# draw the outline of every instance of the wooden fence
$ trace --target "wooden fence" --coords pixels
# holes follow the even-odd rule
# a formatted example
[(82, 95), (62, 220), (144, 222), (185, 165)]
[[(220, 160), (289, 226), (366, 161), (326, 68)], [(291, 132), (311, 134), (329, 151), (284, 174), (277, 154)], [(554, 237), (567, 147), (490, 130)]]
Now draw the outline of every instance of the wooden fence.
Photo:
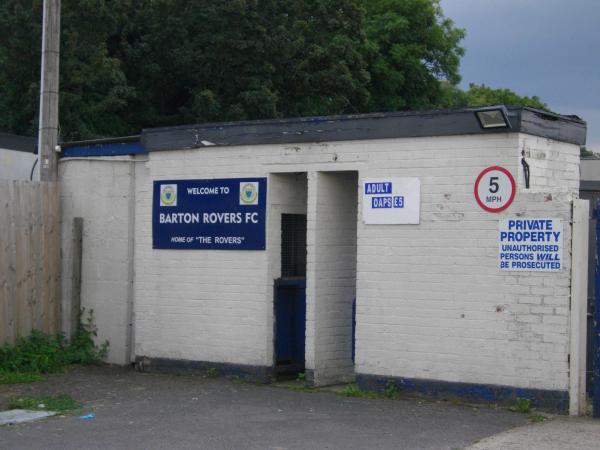
[(16, 338), (29, 335), (33, 329), (53, 334), (60, 330), (60, 222), (59, 183), (0, 180), (0, 344), (14, 342)]

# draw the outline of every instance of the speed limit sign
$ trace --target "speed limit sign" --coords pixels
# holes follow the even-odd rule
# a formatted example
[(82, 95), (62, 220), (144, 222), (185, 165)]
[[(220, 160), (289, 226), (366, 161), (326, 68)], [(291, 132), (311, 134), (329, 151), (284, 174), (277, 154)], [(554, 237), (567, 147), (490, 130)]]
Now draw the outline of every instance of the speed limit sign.
[(516, 193), (516, 184), (514, 178), (508, 170), (499, 166), (493, 166), (485, 169), (480, 173), (476, 180), (474, 187), (474, 194), (477, 202), (481, 208), (489, 212), (500, 212), (508, 208), (513, 201)]

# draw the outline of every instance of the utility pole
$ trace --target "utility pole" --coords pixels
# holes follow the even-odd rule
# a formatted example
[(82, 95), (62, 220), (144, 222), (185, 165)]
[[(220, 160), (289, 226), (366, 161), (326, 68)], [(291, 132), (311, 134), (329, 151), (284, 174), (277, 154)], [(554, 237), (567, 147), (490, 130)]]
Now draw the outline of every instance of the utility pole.
[(58, 121), (59, 79), (60, 33), (60, 0), (44, 0), (43, 5), (42, 46), (41, 74), (38, 143), (39, 181), (55, 181), (57, 177), (57, 155), (56, 148), (58, 141)]

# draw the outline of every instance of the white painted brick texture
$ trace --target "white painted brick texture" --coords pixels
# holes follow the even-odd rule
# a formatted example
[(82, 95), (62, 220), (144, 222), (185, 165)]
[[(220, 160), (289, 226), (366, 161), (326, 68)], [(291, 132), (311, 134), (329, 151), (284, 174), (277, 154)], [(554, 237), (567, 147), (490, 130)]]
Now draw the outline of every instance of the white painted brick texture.
[[(358, 232), (357, 307), (357, 373), (550, 389), (566, 389), (568, 385), (568, 340), (571, 202), (578, 189), (578, 147), (522, 135), (485, 143), (476, 141), (481, 148), (457, 145), (461, 140), (445, 139), (440, 148), (420, 146), (419, 155), (400, 151), (393, 144), (378, 146), (381, 151), (388, 151), (390, 159), (382, 155), (360, 176), (402, 175), (420, 177), (422, 183), (421, 224), (417, 226), (370, 226), (360, 223)], [(557, 217), (563, 219), (564, 229), (563, 271), (559, 273), (505, 272), (498, 271), (498, 223), (501, 218), (516, 217)], [(514, 205), (501, 214), (486, 213), (477, 206), (473, 196), (473, 183), (479, 172), (490, 165), (500, 165), (509, 169), (517, 179), (518, 192)], [(544, 163), (531, 162), (531, 189), (525, 190), (520, 158), (524, 145), (531, 154), (545, 154)]]
[(309, 179), (309, 214), (307, 226), (308, 275), (307, 284), (307, 367), (313, 370), (315, 385), (322, 385), (352, 380), (354, 375), (352, 356), (352, 304), (356, 294), (356, 226), (358, 178), (356, 172), (343, 173), (314, 173)]
[[(348, 219), (349, 226), (359, 218), (357, 234), (357, 320), (356, 369), (358, 373), (565, 390), (568, 383), (568, 341), (571, 202), (578, 190), (578, 147), (520, 134), (484, 135), (287, 145), (249, 146), (158, 152), (150, 153), (148, 163), (137, 165), (135, 197), (135, 347), (136, 355), (269, 366), (273, 364), (273, 279), (279, 275), (279, 222), (272, 215), (301, 210), (301, 204), (287, 201), (300, 187), (284, 192), (287, 180), (270, 175), (268, 199), (267, 251), (187, 251), (151, 250), (152, 180), (169, 179), (256, 177), (279, 173), (309, 172), (359, 171), (359, 177), (406, 176), (421, 178), (421, 225), (369, 226), (362, 224), (360, 206), (354, 219)], [(338, 249), (328, 252), (326, 246), (341, 223), (308, 194), (309, 244), (312, 232), (315, 247), (309, 251), (307, 296), (314, 295), (313, 306), (307, 305), (308, 321), (326, 315), (318, 325), (343, 332), (319, 335), (319, 327), (307, 326), (307, 367), (341, 367), (335, 359), (346, 351), (351, 303), (338, 309), (321, 294), (341, 285), (327, 273), (329, 258), (339, 259)], [(564, 224), (563, 272), (555, 275), (498, 271), (498, 222), (502, 217), (562, 217)], [(479, 171), (490, 165), (503, 165), (517, 178), (518, 192), (514, 205), (501, 214), (485, 213), (473, 199), (473, 184)], [(66, 218), (78, 214), (86, 195), (94, 195), (95, 170), (89, 170), (77, 180), (66, 181), (65, 198), (81, 206), (67, 208)], [(125, 206), (97, 198), (94, 208), (113, 211), (115, 218), (106, 224), (122, 229), (126, 225), (118, 212)], [(104, 247), (126, 245), (116, 237), (86, 248), (92, 260), (97, 260)], [(87, 279), (99, 270), (97, 289), (103, 289), (104, 266), (114, 261), (107, 259), (100, 266), (84, 265)], [(520, 158), (523, 150), (531, 168), (531, 189), (524, 190)], [(86, 162), (73, 162), (72, 178)], [(98, 236), (106, 236), (106, 230), (98, 230)]]
[[(62, 230), (62, 289), (63, 305), (67, 307), (71, 291), (71, 246), (73, 217), (83, 217), (82, 270), (81, 305), (88, 311), (93, 310), (98, 332), (98, 342), (109, 340), (108, 362), (118, 364), (128, 364), (127, 343), (128, 324), (127, 319), (128, 269), (129, 260), (128, 243), (130, 181), (133, 174), (133, 162), (128, 158), (108, 158), (103, 160), (93, 159), (65, 159), (60, 162)], [(63, 320), (68, 324), (67, 316), (63, 315)], [(63, 313), (69, 310), (64, 308)]]

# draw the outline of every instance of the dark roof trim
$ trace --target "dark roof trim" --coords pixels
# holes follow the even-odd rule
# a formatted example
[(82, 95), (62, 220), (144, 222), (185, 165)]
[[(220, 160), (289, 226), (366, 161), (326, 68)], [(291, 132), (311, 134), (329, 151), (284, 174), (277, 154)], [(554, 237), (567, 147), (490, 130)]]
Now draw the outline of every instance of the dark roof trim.
[(137, 154), (146, 153), (140, 141), (140, 136), (131, 136), (123, 138), (115, 138), (90, 141), (84, 141), (67, 143), (62, 145), (62, 157), (79, 157), (102, 156), (116, 156)]
[(147, 152), (156, 151), (190, 149), (212, 146), (222, 146), (327, 142), (336, 141), (440, 136), (521, 132), (580, 145), (585, 144), (586, 126), (585, 122), (575, 116), (564, 116), (528, 108), (516, 107), (507, 107), (512, 129), (482, 129), (474, 113), (478, 108), (473, 108), (419, 112), (402, 112), (316, 117), (206, 124), (146, 129), (142, 133), (142, 143)]
[(520, 129), (521, 132), (537, 136), (553, 139), (558, 141), (570, 143), (578, 145), (585, 145), (586, 141), (587, 126), (586, 122), (575, 116), (565, 116), (529, 108), (522, 108), (521, 112)]
[(30, 153), (36, 153), (37, 149), (37, 138), (33, 137), (22, 136), (6, 133), (0, 133), (0, 149), (5, 149)]
[(61, 142), (60, 144), (63, 149), (73, 147), (77, 147), (98, 145), (105, 144), (120, 143), (140, 141), (141, 139), (141, 135), (130, 135), (132, 136), (116, 137), (104, 138), (87, 140), (66, 142)]
[(600, 193), (600, 181), (588, 180), (581, 180), (580, 183), (580, 191), (599, 191)]

